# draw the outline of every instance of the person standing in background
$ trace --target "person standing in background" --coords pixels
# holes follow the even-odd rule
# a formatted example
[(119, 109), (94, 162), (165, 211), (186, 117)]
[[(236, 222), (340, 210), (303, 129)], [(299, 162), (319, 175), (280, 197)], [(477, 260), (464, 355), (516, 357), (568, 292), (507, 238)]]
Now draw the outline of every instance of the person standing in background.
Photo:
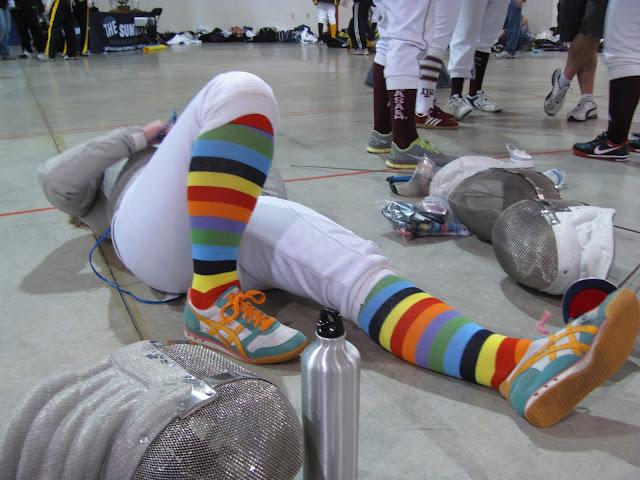
[(4, 60), (13, 60), (17, 59), (9, 54), (9, 37), (11, 26), (11, 16), (9, 8), (10, 6), (8, 0), (0, 0), (0, 56), (4, 62)]
[(77, 44), (77, 50), (80, 56), (87, 56), (88, 46), (88, 36), (89, 14), (89, 6), (87, 0), (74, 0), (74, 7), (73, 12), (80, 30), (80, 41), (78, 46)]
[(518, 48), (522, 22), (522, 5), (527, 0), (511, 0), (509, 5), (504, 27), (505, 33), (505, 47), (503, 51), (496, 54), (495, 57), (499, 59), (510, 59), (515, 57)]
[(454, 115), (445, 112), (435, 105), (435, 93), (438, 81), (443, 64), (443, 59), (452, 37), (460, 9), (461, 0), (434, 0), (435, 14), (435, 28), (433, 38), (427, 49), (422, 52), (419, 58), (420, 74), (416, 104), (416, 127), (421, 128), (447, 130), (458, 129), (458, 122), (454, 120)]
[[(489, 112), (501, 112), (502, 108), (486, 96), (482, 88), (486, 68), (489, 60), (491, 49), (499, 38), (507, 11), (509, 0), (463, 0), (458, 19), (453, 35), (450, 47), (449, 72), (452, 82), (449, 106), (451, 113), (455, 115), (456, 120), (460, 121), (474, 109)], [(462, 94), (465, 79), (470, 79), (468, 95), (463, 99)]]
[(46, 49), (49, 61), (56, 61), (57, 50), (62, 44), (62, 36), (61, 31), (64, 30), (65, 39), (72, 39), (75, 41), (68, 41), (65, 54), (62, 56), (66, 60), (75, 60), (76, 56), (75, 27), (73, 12), (73, 5), (72, 0), (47, 0), (47, 4), (45, 10), (46, 13), (50, 14), (50, 18), (48, 36)]
[(353, 29), (349, 31), (353, 50), (354, 55), (368, 55), (369, 51), (367, 47), (367, 35), (369, 31), (369, 12), (373, 2), (370, 0), (354, 0), (352, 11), (353, 15), (352, 21)]
[(416, 99), (420, 72), (419, 57), (432, 41), (435, 21), (434, 1), (412, 2), (408, 0), (377, 0), (376, 5), (381, 17), (378, 26), (379, 38), (377, 42), (373, 68), (373, 97), (374, 123), (366, 151), (373, 153), (390, 153), (385, 165), (391, 168), (415, 169), (418, 163), (441, 153), (431, 142), (426, 141), (418, 135), (416, 124)]
[(572, 79), (577, 76), (581, 94), (579, 103), (567, 116), (568, 121), (580, 122), (598, 118), (597, 105), (593, 96), (596, 69), (597, 65), (597, 50), (603, 37), (605, 16), (607, 8), (608, 0), (560, 0), (558, 4), (558, 26), (561, 42), (571, 42), (564, 69), (559, 68), (554, 71), (551, 78), (552, 89), (544, 101), (544, 110), (547, 115), (555, 115), (562, 109), (566, 94), (569, 89)]
[(626, 161), (630, 152), (640, 153), (640, 134), (635, 134), (629, 141), (628, 137), (635, 110), (640, 100), (640, 31), (637, 27), (637, 21), (640, 16), (640, 2), (628, 0), (611, 0), (607, 9), (604, 30), (604, 55), (609, 74), (609, 115), (608, 130), (590, 142), (574, 144), (573, 151), (577, 156), (607, 160)]
[(328, 20), (329, 24), (331, 37), (335, 39), (337, 32), (336, 9), (341, 0), (312, 0), (317, 7), (318, 13), (318, 32), (319, 44), (323, 44), (322, 37), (324, 29), (324, 25)]
[(19, 58), (30, 58), (33, 53), (32, 43), (38, 53), (38, 58), (44, 59), (46, 44), (46, 39), (44, 35), (39, 21), (40, 5), (36, 0), (16, 0), (16, 8), (11, 10), (12, 16), (20, 37), (23, 52)]

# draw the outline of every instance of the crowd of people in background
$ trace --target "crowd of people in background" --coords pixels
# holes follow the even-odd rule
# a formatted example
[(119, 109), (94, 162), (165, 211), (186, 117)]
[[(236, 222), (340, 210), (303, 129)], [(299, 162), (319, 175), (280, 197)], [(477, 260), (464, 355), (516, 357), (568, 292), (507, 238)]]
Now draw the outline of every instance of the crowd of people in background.
[[(374, 94), (374, 123), (367, 148), (370, 153), (389, 153), (388, 166), (392, 168), (414, 168), (425, 158), (432, 158), (440, 152), (431, 142), (420, 137), (416, 128), (456, 129), (459, 122), (475, 110), (494, 113), (503, 109), (483, 91), (483, 82), (491, 51), (499, 38), (504, 34), (504, 50), (495, 55), (500, 59), (514, 59), (525, 20), (522, 14), (523, 0), (430, 0), (418, 8), (410, 2), (392, 2), (379, 0), (374, 3), (381, 19), (378, 25), (379, 37), (372, 71)], [(558, 0), (558, 28), (561, 42), (569, 46), (565, 67), (554, 70), (551, 80), (552, 88), (542, 105), (546, 114), (552, 116), (560, 112), (573, 77), (577, 78), (581, 95), (578, 105), (567, 114), (567, 121), (584, 122), (598, 117), (596, 103), (593, 95), (599, 46), (603, 40), (610, 80), (609, 119), (608, 130), (589, 142), (575, 144), (572, 151), (579, 156), (607, 160), (626, 161), (630, 152), (640, 152), (640, 138), (634, 135), (628, 139), (634, 113), (640, 97), (640, 34), (632, 21), (640, 14), (640, 3), (621, 0)], [(447, 45), (449, 49), (448, 73), (451, 77), (451, 90), (448, 105), (450, 113), (444, 112), (435, 106), (435, 88)], [(470, 81), (467, 95), (462, 95), (466, 78)], [(618, 27), (620, 23), (628, 23), (628, 29)], [(524, 33), (523, 41), (532, 40)]]
[[(0, 0), (0, 7), (4, 12), (3, 16), (4, 20), (0, 20), (0, 55), (3, 60), (13, 60), (17, 58), (9, 54), (9, 36), (12, 18), (19, 36), (22, 52), (18, 57), (25, 59), (35, 57), (41, 60), (56, 61), (59, 53), (64, 60), (74, 60), (77, 54), (86, 57), (88, 49), (88, 21), (89, 9), (93, 3), (87, 0), (46, 0), (46, 4), (41, 0)], [(79, 28), (80, 36), (76, 35), (75, 27)]]
[[(505, 60), (515, 58), (517, 50), (531, 44), (533, 37), (528, 30), (528, 19), (523, 13), (524, 0), (430, 0), (419, 9), (393, 4), (385, 0), (354, 0), (348, 31), (351, 52), (356, 55), (367, 55), (372, 51), (376, 52), (372, 73), (374, 92), (374, 125), (367, 148), (370, 153), (389, 153), (388, 165), (395, 168), (413, 168), (423, 156), (432, 156), (440, 151), (432, 144), (418, 135), (417, 129), (455, 130), (462, 120), (474, 111), (497, 113), (503, 109), (484, 92), (483, 83), (491, 52), (499, 44), (501, 49), (494, 57)], [(558, 31), (561, 43), (569, 45), (565, 66), (552, 72), (552, 88), (544, 102), (544, 111), (551, 116), (560, 113), (573, 78), (577, 78), (581, 94), (578, 104), (566, 114), (569, 122), (583, 122), (598, 118), (598, 106), (594, 96), (595, 76), (598, 60), (598, 50), (604, 40), (610, 79), (609, 122), (608, 130), (591, 142), (575, 144), (573, 148), (575, 155), (621, 161), (628, 159), (630, 152), (640, 152), (640, 138), (629, 135), (631, 123), (640, 94), (639, 57), (640, 38), (634, 25), (630, 25), (630, 31), (622, 34), (620, 28), (607, 28), (614, 16), (618, 23), (634, 17), (637, 3), (618, 0), (558, 0)], [(0, 0), (0, 57), (4, 60), (15, 60), (9, 52), (8, 39), (12, 18), (19, 34), (22, 52), (19, 57), (55, 61), (59, 58), (69, 60), (88, 55), (88, 15), (92, 2), (83, 0), (21, 0)], [(340, 0), (313, 0), (318, 12), (318, 45), (337, 37), (336, 9)], [(437, 106), (435, 95), (437, 82), (443, 69), (451, 78), (447, 113)], [(449, 50), (448, 70), (442, 63)], [(468, 93), (462, 93), (468, 79)], [(388, 112), (393, 105), (394, 116)]]

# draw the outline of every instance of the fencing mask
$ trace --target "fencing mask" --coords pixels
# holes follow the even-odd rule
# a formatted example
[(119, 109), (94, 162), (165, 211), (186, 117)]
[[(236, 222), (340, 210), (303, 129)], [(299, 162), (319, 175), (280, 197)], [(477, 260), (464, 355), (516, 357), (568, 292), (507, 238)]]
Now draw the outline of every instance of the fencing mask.
[(508, 168), (515, 167), (501, 160), (488, 157), (480, 156), (463, 156), (454, 160), (437, 171), (429, 183), (429, 195), (441, 195), (448, 197), (456, 185), (463, 180), (481, 171), (491, 168)]
[(490, 241), (493, 227), (497, 218), (507, 207), (525, 199), (547, 199), (560, 200), (560, 195), (553, 181), (543, 173), (535, 171), (516, 168), (490, 168), (478, 172), (456, 183), (453, 187), (448, 197), (453, 213), (468, 229), (472, 233), (485, 240)]
[(162, 479), (293, 479), (301, 467), (303, 459), (303, 436), (299, 420), (292, 406), (277, 387), (205, 347), (181, 342), (171, 344), (143, 341), (118, 349), (99, 362), (81, 370), (61, 374), (44, 381), (31, 392), (13, 414), (0, 447), (0, 477), (16, 479)]
[(550, 294), (561, 295), (577, 280), (593, 277), (605, 279), (612, 264), (614, 253), (613, 218), (616, 210), (589, 206), (575, 201), (551, 200), (546, 201), (534, 198), (520, 201), (506, 208), (495, 221), (491, 237), (495, 254), (501, 266), (508, 275), (519, 283)]

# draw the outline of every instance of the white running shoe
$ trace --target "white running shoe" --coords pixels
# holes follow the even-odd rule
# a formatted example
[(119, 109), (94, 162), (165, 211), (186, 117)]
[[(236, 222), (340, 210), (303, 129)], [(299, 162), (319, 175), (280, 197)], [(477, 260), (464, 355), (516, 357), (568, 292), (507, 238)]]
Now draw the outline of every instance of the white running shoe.
[(474, 109), (471, 105), (457, 94), (451, 96), (448, 103), (448, 106), (451, 112), (455, 117), (458, 122), (468, 115)]
[(562, 74), (562, 69), (558, 68), (553, 72), (551, 80), (552, 86), (551, 92), (547, 96), (544, 102), (544, 111), (549, 115), (554, 115), (560, 111), (564, 103), (566, 94), (569, 90), (569, 86), (564, 87), (560, 87), (559, 83), (559, 79)]
[(567, 114), (567, 121), (578, 122), (583, 122), (590, 119), (598, 119), (597, 104), (592, 100), (581, 97), (577, 106)]
[(502, 107), (498, 104), (490, 99), (486, 96), (483, 90), (478, 90), (475, 96), (466, 95), (466, 101), (475, 109), (487, 112), (491, 112), (494, 113), (502, 111)]

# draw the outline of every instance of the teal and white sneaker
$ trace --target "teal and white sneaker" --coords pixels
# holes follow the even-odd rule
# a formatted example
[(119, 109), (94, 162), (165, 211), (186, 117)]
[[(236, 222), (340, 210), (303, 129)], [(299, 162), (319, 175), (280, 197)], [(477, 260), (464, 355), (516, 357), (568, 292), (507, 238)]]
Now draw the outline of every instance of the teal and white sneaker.
[(371, 153), (388, 153), (391, 151), (392, 137), (392, 133), (382, 134), (376, 131), (377, 130), (372, 130), (368, 144), (366, 150)]
[(237, 287), (231, 287), (220, 296), (213, 306), (205, 310), (198, 309), (192, 304), (188, 293), (184, 314), (186, 339), (232, 356), (242, 361), (255, 364), (279, 363), (298, 357), (308, 343), (306, 337), (300, 332), (284, 325), (255, 307), (251, 303), (262, 304), (266, 298), (264, 293), (253, 290), (241, 293)]
[(433, 161), (432, 157), (437, 156), (441, 153), (430, 141), (425, 141), (423, 138), (419, 137), (405, 149), (401, 149), (392, 141), (391, 151), (388, 159), (385, 164), (390, 168), (407, 169), (415, 169), (419, 162), (426, 158)]
[(577, 318), (560, 331), (535, 340), (529, 347), (525, 355), (510, 375), (499, 387), (501, 393), (521, 415), (534, 425), (542, 427), (552, 426), (569, 414), (580, 401), (617, 371), (626, 361), (635, 343), (640, 321), (640, 311), (637, 296), (628, 289), (614, 291), (596, 308)]

